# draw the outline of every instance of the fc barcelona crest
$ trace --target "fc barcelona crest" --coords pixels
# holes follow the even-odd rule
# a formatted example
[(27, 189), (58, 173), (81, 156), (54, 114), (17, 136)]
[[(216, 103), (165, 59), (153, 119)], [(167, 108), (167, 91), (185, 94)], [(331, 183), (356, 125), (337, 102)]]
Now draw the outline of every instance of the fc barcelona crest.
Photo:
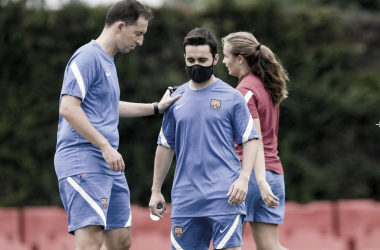
[(100, 199), (102, 200), (102, 205), (104, 209), (107, 209), (107, 199), (105, 198)]
[(221, 100), (218, 100), (212, 99), (210, 105), (211, 108), (215, 110), (218, 110), (221, 106)]
[(175, 237), (179, 238), (183, 236), (183, 228), (181, 227), (174, 227), (174, 233)]

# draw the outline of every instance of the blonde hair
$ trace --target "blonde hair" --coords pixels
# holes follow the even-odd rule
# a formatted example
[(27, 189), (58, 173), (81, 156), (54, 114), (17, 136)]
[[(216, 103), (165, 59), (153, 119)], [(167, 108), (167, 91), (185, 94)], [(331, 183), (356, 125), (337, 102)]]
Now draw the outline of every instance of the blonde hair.
[(281, 101), (288, 97), (288, 92), (286, 86), (286, 81), (289, 81), (288, 75), (287, 71), (283, 68), (275, 54), (267, 47), (263, 45), (260, 45), (256, 38), (251, 33), (245, 32), (235, 32), (237, 33), (232, 33), (222, 39), (223, 45), (227, 43), (231, 45), (230, 53), (236, 57), (240, 55), (244, 57), (248, 64), (251, 73), (255, 75), (261, 79), (266, 90), (271, 94), (274, 105), (275, 106), (279, 105)]

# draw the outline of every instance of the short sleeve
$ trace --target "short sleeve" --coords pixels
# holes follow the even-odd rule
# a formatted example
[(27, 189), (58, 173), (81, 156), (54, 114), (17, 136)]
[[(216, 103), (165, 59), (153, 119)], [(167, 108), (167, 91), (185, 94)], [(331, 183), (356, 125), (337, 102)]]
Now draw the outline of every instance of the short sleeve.
[(67, 66), (65, 73), (61, 95), (65, 94), (73, 96), (80, 98), (84, 101), (86, 95), (91, 85), (95, 81), (97, 74), (97, 63), (95, 55), (89, 51), (84, 51), (79, 53), (72, 58)]
[(233, 114), (233, 126), (235, 139), (237, 144), (240, 145), (250, 140), (259, 138), (256, 128), (254, 124), (253, 119), (247, 106), (245, 99), (240, 92), (236, 92), (234, 101)]
[(173, 112), (173, 105), (167, 109), (164, 114), (162, 125), (158, 138), (157, 144), (160, 145), (170, 148), (175, 148), (175, 135), (176, 125), (175, 118)]
[(250, 89), (242, 88), (236, 89), (243, 95), (248, 106), (248, 108), (250, 112), (253, 119), (258, 118), (259, 118), (258, 106), (257, 97)]
[(250, 90), (245, 94), (245, 99), (248, 106), (248, 108), (253, 119), (258, 118), (259, 118), (259, 115), (257, 101), (256, 95)]

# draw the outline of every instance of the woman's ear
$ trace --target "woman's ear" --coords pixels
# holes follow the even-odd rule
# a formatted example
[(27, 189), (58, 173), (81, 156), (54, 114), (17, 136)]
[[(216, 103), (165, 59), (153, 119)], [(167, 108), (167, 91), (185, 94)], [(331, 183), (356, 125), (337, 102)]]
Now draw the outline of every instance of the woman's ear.
[(239, 64), (243, 64), (245, 60), (245, 59), (242, 55), (238, 55), (237, 58)]

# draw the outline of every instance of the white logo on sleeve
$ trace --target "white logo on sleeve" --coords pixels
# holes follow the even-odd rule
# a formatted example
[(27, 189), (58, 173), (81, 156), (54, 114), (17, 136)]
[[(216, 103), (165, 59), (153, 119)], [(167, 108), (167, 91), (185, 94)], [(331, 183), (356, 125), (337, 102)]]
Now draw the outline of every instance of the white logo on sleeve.
[(220, 230), (220, 233), (222, 233), (230, 226), (228, 225), (224, 230)]
[(176, 110), (182, 107), (184, 104), (183, 104), (179, 106), (176, 106)]
[(107, 72), (109, 73), (106, 72), (106, 73), (107, 78), (110, 74), (111, 76), (111, 72)]

